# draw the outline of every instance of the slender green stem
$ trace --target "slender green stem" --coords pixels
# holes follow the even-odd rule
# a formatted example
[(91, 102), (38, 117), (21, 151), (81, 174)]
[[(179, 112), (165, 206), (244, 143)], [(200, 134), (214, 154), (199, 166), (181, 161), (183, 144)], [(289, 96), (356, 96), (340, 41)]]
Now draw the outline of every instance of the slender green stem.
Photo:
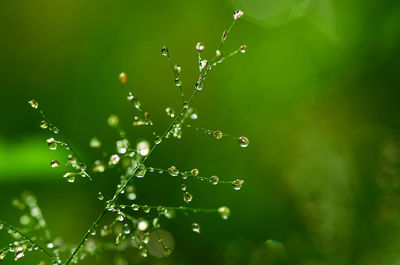
[(41, 251), (47, 255), (53, 260), (54, 258), (54, 256), (47, 251), (37, 243), (30, 238), (26, 235), (14, 227), (10, 225), (3, 221), (0, 221), (0, 223), (7, 227), (8, 228), (19, 234), (33, 245), (38, 247)]
[[(168, 51), (167, 57), (168, 61), (175, 78), (175, 80), (180, 77), (177, 73), (174, 68), (174, 65), (170, 57), (169, 53)], [(182, 102), (185, 103), (185, 98), (182, 85), (178, 86), (180, 90), (181, 94)]]
[[(218, 209), (213, 209), (215, 208), (210, 209), (202, 208), (195, 208), (183, 206), (171, 207), (165, 207), (163, 206), (164, 209), (169, 210), (175, 210), (185, 212), (191, 212), (195, 213), (200, 212), (210, 213), (214, 212), (218, 212)], [(134, 204), (130, 205), (117, 205), (114, 207), (119, 208), (134, 208), (136, 207), (140, 209), (144, 209), (146, 208), (153, 209), (157, 209), (161, 206), (151, 206), (143, 205)]]

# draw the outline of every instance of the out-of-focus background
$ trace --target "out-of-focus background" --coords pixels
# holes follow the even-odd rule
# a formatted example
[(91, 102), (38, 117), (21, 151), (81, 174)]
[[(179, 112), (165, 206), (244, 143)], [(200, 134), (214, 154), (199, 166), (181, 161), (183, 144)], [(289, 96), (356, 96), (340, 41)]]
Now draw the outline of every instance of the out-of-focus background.
[[(118, 80), (118, 73), (126, 71), (130, 83), (151, 115), (157, 130), (164, 130), (170, 122), (164, 111), (167, 105), (177, 110), (180, 104), (180, 97), (165, 57), (160, 55), (160, 48), (166, 44), (174, 61), (183, 67), (183, 89), (188, 95), (193, 88), (197, 72), (197, 56), (194, 46), (200, 40), (206, 44), (205, 56), (213, 56), (221, 34), (231, 21), (234, 9), (242, 9), (246, 14), (234, 27), (225, 46), (227, 52), (247, 43), (246, 55), (239, 54), (217, 67), (194, 102), (199, 118), (194, 125), (250, 138), (250, 145), (245, 149), (229, 139), (217, 140), (210, 136), (186, 129), (182, 140), (168, 139), (151, 157), (148, 164), (158, 167), (198, 168), (203, 175), (217, 175), (222, 179), (242, 178), (246, 183), (239, 192), (229, 186), (192, 183), (193, 199), (192, 206), (205, 208), (228, 205), (233, 213), (228, 220), (205, 214), (193, 217), (200, 223), (202, 232), (199, 236), (191, 231), (191, 221), (184, 216), (163, 222), (163, 227), (174, 236), (175, 248), (170, 258), (138, 258), (134, 249), (125, 253), (130, 264), (378, 264), (400, 264), (400, 142), (399, 89), (400, 5), (398, 1), (273, 0), (133, 1), (22, 0), (0, 2), (0, 219), (18, 225), (19, 212), (11, 206), (11, 200), (27, 189), (36, 195), (52, 233), (70, 243), (76, 244), (103, 207), (103, 202), (97, 200), (98, 190), (109, 196), (119, 177), (115, 172), (96, 174), (93, 182), (79, 178), (73, 185), (63, 179), (64, 168), (50, 168), (49, 161), (61, 155), (47, 148), (45, 140), (50, 135), (38, 126), (40, 118), (26, 102), (34, 97), (89, 165), (102, 154), (88, 147), (92, 136), (102, 139), (104, 149), (113, 152), (117, 133), (105, 123), (109, 114), (118, 114), (130, 140), (151, 138), (148, 130), (131, 126), (134, 112), (126, 99), (126, 91)], [(178, 184), (166, 176), (150, 174), (136, 183), (137, 203), (179, 205), (183, 203)], [(91, 257), (80, 264), (110, 264), (115, 256), (107, 252), (100, 263)], [(20, 259), (19, 264), (36, 264), (43, 256), (38, 253)], [(0, 231), (1, 248), (12, 240), (6, 232)], [(2, 264), (14, 264), (11, 254)]]

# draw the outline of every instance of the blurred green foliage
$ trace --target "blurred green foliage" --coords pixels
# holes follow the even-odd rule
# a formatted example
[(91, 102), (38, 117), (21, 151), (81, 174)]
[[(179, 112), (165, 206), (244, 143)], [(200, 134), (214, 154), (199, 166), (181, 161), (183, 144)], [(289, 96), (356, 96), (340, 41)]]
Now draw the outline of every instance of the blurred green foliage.
[[(167, 105), (177, 109), (181, 100), (167, 62), (160, 54), (160, 47), (168, 45), (172, 58), (183, 67), (183, 88), (188, 94), (195, 81), (197, 65), (194, 44), (200, 40), (206, 43), (206, 54), (212, 56), (221, 33), (230, 22), (232, 11), (240, 7), (245, 13), (243, 20), (235, 26), (225, 48), (233, 50), (240, 44), (248, 44), (247, 54), (229, 60), (212, 73), (203, 91), (194, 104), (199, 113), (198, 126), (250, 137), (250, 146), (245, 150), (228, 140), (218, 142), (211, 137), (187, 130), (181, 141), (169, 140), (151, 158), (150, 164), (161, 167), (199, 168), (202, 173), (228, 179), (239, 177), (247, 180), (240, 193), (223, 186), (210, 187), (195, 183), (193, 205), (197, 207), (214, 207), (225, 204), (231, 208), (232, 216), (227, 222), (210, 215), (199, 216), (203, 234), (199, 236), (192, 234), (189, 221), (182, 216), (165, 224), (177, 242), (174, 254), (168, 259), (151, 258), (147, 261), (131, 257), (130, 264), (376, 264), (396, 264), (400, 262), (399, 181), (400, 145), (399, 92), (400, 2), (388, 0), (375, 1), (293, 0), (279, 1), (235, 0), (231, 2), (207, 0), (201, 1), (74, 1), (23, 0), (0, 2), (0, 99), (1, 126), (0, 135), (0, 219), (17, 224), (17, 215), (9, 203), (24, 190), (31, 190), (37, 197), (53, 233), (72, 243), (78, 242), (103, 205), (95, 197), (99, 190), (110, 197), (109, 187), (117, 182), (118, 175), (111, 173), (97, 176), (94, 182), (64, 183), (61, 170), (50, 168), (49, 161), (56, 157), (45, 145), (46, 134), (38, 126), (39, 118), (25, 102), (35, 97), (48, 115), (61, 129), (85, 160), (91, 163), (100, 155), (89, 148), (88, 142), (93, 135), (101, 139), (111, 151), (118, 134), (105, 125), (109, 113), (118, 114), (131, 139), (150, 137), (147, 130), (131, 127), (133, 112), (125, 98), (126, 92), (118, 81), (118, 73), (126, 71), (133, 87), (150, 113), (157, 129), (161, 130), (168, 125), (164, 110)], [(177, 184), (157, 176), (146, 176), (145, 180), (136, 184), (140, 203), (175, 205), (182, 201)], [(35, 264), (38, 254), (20, 261), (21, 264)], [(4, 246), (8, 241), (7, 234), (1, 232), (0, 241)], [(81, 264), (97, 264), (93, 258)], [(104, 260), (113, 260), (111, 253)], [(10, 258), (3, 264), (13, 264)]]

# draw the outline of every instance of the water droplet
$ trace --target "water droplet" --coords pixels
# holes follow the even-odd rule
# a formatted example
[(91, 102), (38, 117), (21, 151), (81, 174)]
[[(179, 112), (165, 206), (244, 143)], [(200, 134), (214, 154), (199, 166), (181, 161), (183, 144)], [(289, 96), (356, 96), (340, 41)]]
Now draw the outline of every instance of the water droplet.
[(182, 70), (181, 68), (182, 67), (176, 64), (174, 66), (174, 70), (177, 75), (180, 75)]
[(42, 120), (40, 123), (40, 128), (44, 129), (48, 129), (49, 125), (47, 122), (48, 121)]
[(194, 176), (198, 176), (199, 172), (200, 171), (196, 168), (191, 170), (191, 174)]
[(232, 180), (232, 185), (235, 190), (240, 190), (244, 182), (243, 180), (237, 179), (233, 181)]
[(57, 143), (56, 143), (54, 138), (50, 138), (48, 139), (47, 140), (48, 146), (50, 150), (56, 150), (57, 146)]
[(105, 224), (101, 230), (100, 229), (100, 234), (102, 237), (107, 236), (110, 232), (110, 230), (108, 226), (106, 225)]
[(59, 166), (61, 164), (56, 160), (52, 160), (51, 163), (51, 167), (53, 167), (54, 168)]
[(7, 251), (0, 251), (0, 260), (2, 260), (6, 257), (7, 253)]
[(155, 138), (155, 144), (157, 145), (161, 143), (162, 142), (162, 138), (161, 137), (157, 135)]
[(116, 238), (115, 243), (117, 245), (119, 245), (123, 239), (124, 235), (121, 233), (119, 233)]
[(241, 147), (247, 147), (249, 143), (249, 139), (246, 137), (242, 136), (238, 138), (239, 143)]
[(182, 86), (182, 79), (178, 77), (176, 78), (175, 79), (175, 85), (179, 87)]
[(216, 57), (219, 59), (223, 58), (222, 57), (222, 52), (220, 50), (216, 50)]
[(38, 107), (38, 102), (35, 100), (32, 100), (28, 101), (28, 102), (32, 108), (37, 109)]
[(118, 153), (121, 154), (125, 154), (127, 151), (129, 147), (129, 141), (126, 139), (123, 139), (116, 141), (116, 148)]
[(116, 165), (120, 160), (120, 159), (119, 155), (115, 154), (111, 156), (109, 162), (110, 165)]
[(102, 201), (103, 199), (104, 201), (104, 196), (101, 191), (100, 193), (99, 191), (98, 195), (98, 199)]
[(0, 222), (0, 230), (2, 230), (4, 226), (3, 223)]
[(185, 202), (187, 203), (191, 202), (193, 197), (192, 194), (188, 193), (190, 192), (185, 192), (183, 196)]
[(107, 120), (107, 124), (111, 127), (117, 127), (119, 124), (119, 117), (116, 115), (113, 114), (109, 116)]
[(138, 249), (139, 253), (142, 257), (146, 258), (148, 254), (147, 248), (146, 248), (142, 245), (140, 245)]
[(147, 230), (149, 224), (148, 224), (147, 220), (143, 220), (139, 221), (138, 225), (138, 229), (141, 231), (143, 231)]
[(217, 130), (213, 132), (213, 136), (217, 139), (219, 140), (220, 139), (223, 137), (223, 133), (221, 131)]
[(164, 212), (164, 216), (169, 219), (171, 219), (175, 217), (175, 211), (171, 209), (165, 209)]
[(204, 51), (205, 47), (204, 43), (200, 42), (199, 41), (196, 45), (196, 49), (199, 53), (200, 52)]
[(210, 183), (213, 185), (217, 185), (219, 181), (219, 180), (218, 176), (211, 176), (210, 179)]
[(123, 229), (124, 233), (126, 234), (130, 234), (131, 232), (131, 230), (129, 224), (125, 223)]
[(50, 242), (51, 243), (49, 243), (45, 246), (50, 249), (54, 248), (54, 244)]
[(165, 46), (163, 46), (161, 50), (161, 54), (164, 56), (168, 56), (168, 48)]
[(202, 90), (203, 88), (203, 82), (201, 81), (197, 81), (195, 86), (197, 90)]
[(121, 72), (123, 73), (120, 73), (119, 78), (122, 83), (127, 83), (128, 79), (128, 78), (125, 72)]
[(136, 172), (136, 177), (140, 178), (144, 177), (144, 174), (145, 176), (147, 170), (144, 164), (140, 164), (137, 169)]
[(201, 71), (208, 65), (208, 61), (206, 60), (202, 60), (200, 63), (200, 71)]
[(16, 252), (15, 261), (16, 261), (22, 258), (23, 256), (24, 258), (24, 252)]
[(102, 161), (98, 160), (95, 160), (92, 170), (93, 172), (97, 173), (97, 172), (101, 173), (105, 171), (105, 165)]
[(144, 157), (148, 155), (150, 151), (150, 146), (148, 142), (146, 141), (142, 141), (137, 144), (137, 151), (140, 155)]
[(225, 29), (221, 37), (222, 40), (225, 40), (227, 36), (227, 32)]
[(229, 215), (230, 217), (230, 210), (229, 208), (225, 206), (221, 206), (220, 208), (219, 206), (218, 212), (222, 218), (222, 219), (226, 219), (224, 220), (228, 219)]
[(101, 142), (98, 138), (94, 137), (90, 140), (89, 144), (91, 148), (100, 148), (101, 146)]
[(65, 173), (63, 177), (69, 182), (72, 183), (75, 181), (75, 177), (76, 173), (68, 172), (69, 173)]
[(245, 45), (241, 45), (240, 47), (240, 51), (241, 53), (245, 53), (247, 48), (247, 46)]
[(233, 16), (234, 20), (238, 20), (244, 15), (243, 11), (239, 10), (235, 10), (237, 11), (234, 11), (234, 15)]
[(166, 114), (171, 117), (174, 117), (175, 116), (175, 112), (172, 108), (168, 107), (165, 109)]
[(172, 167), (168, 168), (168, 171), (171, 176), (178, 176), (179, 174), (179, 170), (174, 166), (170, 166)]
[(193, 223), (192, 226), (192, 231), (198, 234), (200, 233), (200, 227), (198, 223)]
[(168, 247), (164, 247), (163, 250), (163, 254), (164, 252), (165, 257), (167, 257), (171, 254), (172, 250)]
[(187, 188), (185, 184), (181, 184), (181, 189), (182, 191), (186, 191)]
[(124, 214), (120, 213), (122, 214), (120, 214), (117, 216), (117, 220), (121, 222), (125, 220), (125, 218)]

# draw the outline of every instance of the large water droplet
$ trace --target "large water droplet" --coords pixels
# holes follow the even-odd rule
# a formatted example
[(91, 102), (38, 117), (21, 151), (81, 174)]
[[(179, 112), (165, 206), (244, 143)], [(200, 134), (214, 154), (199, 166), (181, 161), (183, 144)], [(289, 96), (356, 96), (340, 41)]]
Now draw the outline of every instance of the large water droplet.
[(194, 176), (198, 176), (199, 174), (199, 170), (196, 168), (191, 170), (191, 174)]
[(192, 226), (192, 231), (198, 234), (200, 233), (200, 227), (198, 223), (193, 223)]
[(128, 79), (128, 78), (125, 72), (121, 72), (123, 73), (120, 73), (119, 78), (122, 83), (127, 83)]
[(192, 194), (188, 193), (190, 192), (186, 192), (183, 194), (183, 198), (186, 203), (187, 203), (191, 202), (193, 198)]
[(145, 177), (143, 176), (145, 175), (147, 170), (144, 164), (140, 164), (138, 167), (138, 169), (136, 171), (136, 176), (139, 178)]
[(230, 217), (230, 210), (229, 208), (225, 206), (221, 206), (220, 208), (219, 206), (218, 212), (222, 218), (222, 219), (226, 219), (224, 220), (228, 219), (229, 215)]
[(242, 136), (238, 138), (238, 141), (241, 147), (247, 147), (249, 143), (249, 139), (246, 137)]
[(170, 166), (172, 167), (168, 168), (168, 171), (171, 176), (178, 176), (179, 174), (179, 170), (174, 166)]
[(217, 130), (213, 132), (213, 136), (217, 139), (219, 140), (220, 139), (223, 137), (223, 133), (221, 131)]
[(28, 101), (28, 102), (32, 108), (37, 109), (38, 107), (38, 102), (35, 100), (32, 100)]
[(56, 160), (52, 160), (50, 164), (52, 165), (50, 166), (54, 168), (59, 166), (61, 164)]
[(149, 225), (148, 221), (146, 220), (142, 220), (141, 221), (140, 220), (138, 224), (138, 228), (141, 232), (142, 231), (148, 230), (147, 229)]
[(168, 56), (168, 48), (165, 46), (163, 46), (161, 50), (161, 54), (164, 56)]
[(235, 190), (240, 190), (244, 182), (244, 180), (239, 179), (235, 179), (237, 180), (232, 181), (232, 185)]
[(69, 173), (65, 173), (63, 177), (69, 182), (72, 183), (75, 181), (75, 177), (76, 173), (68, 172)]
[(199, 53), (200, 52), (204, 51), (205, 47), (204, 43), (202, 42), (198, 42), (196, 45), (196, 49)]
[(219, 180), (218, 176), (211, 176), (210, 179), (210, 183), (213, 185), (217, 185), (219, 181)]
[(47, 121), (43, 120), (40, 122), (40, 128), (44, 129), (48, 129), (49, 125)]

